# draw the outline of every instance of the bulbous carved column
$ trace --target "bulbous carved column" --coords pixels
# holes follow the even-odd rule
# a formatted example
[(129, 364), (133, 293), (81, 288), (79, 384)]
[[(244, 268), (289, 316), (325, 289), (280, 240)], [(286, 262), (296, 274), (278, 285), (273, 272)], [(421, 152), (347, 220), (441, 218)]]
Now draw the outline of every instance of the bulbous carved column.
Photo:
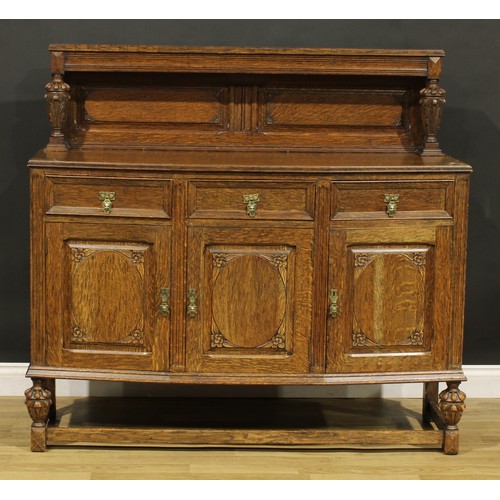
[(51, 127), (51, 135), (46, 150), (67, 150), (68, 148), (65, 140), (64, 129), (68, 114), (68, 103), (70, 99), (70, 86), (64, 82), (61, 75), (57, 73), (53, 75), (53, 80), (46, 85), (46, 90), (45, 99), (47, 103), (49, 120)]
[(420, 91), (420, 107), (424, 136), (424, 142), (421, 155), (432, 155), (441, 154), (441, 150), (437, 138), (437, 133), (439, 129), (441, 121), (443, 109), (445, 102), (445, 90), (440, 87), (437, 79), (429, 79), (426, 87)]
[(447, 388), (439, 394), (439, 405), (446, 428), (444, 434), (444, 439), (443, 448), (445, 454), (457, 454), (459, 449), (459, 435), (458, 424), (461, 418), (465, 408), (465, 403), (466, 395), (458, 387), (461, 382), (447, 382)]
[(26, 400), (25, 401), (29, 414), (33, 421), (31, 429), (31, 451), (46, 451), (46, 425), (51, 411), (52, 399), (52, 395), (50, 391), (42, 386), (42, 380), (33, 380), (33, 386), (25, 391)]

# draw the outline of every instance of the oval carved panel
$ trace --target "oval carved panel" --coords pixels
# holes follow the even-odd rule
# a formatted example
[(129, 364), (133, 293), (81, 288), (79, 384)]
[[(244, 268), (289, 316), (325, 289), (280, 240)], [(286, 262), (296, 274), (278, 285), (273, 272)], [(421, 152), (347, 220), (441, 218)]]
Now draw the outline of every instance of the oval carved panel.
[(270, 340), (277, 331), (285, 315), (286, 296), (285, 285), (276, 267), (266, 259), (255, 255), (243, 255), (229, 261), (218, 275), (213, 288), (213, 302), (212, 306), (213, 318), (222, 335), (229, 341), (238, 346), (249, 348), (255, 348)]
[(360, 270), (355, 284), (354, 305), (354, 312), (355, 320), (361, 332), (373, 342), (379, 345), (395, 345), (405, 343), (410, 336), (417, 332), (421, 332), (423, 328), (425, 303), (424, 298), (424, 280), (418, 266), (404, 255), (395, 253), (378, 254), (371, 254), (369, 261), (364, 268)]
[(71, 294), (72, 308), (72, 315), (79, 328), (94, 342), (105, 343), (116, 342), (130, 334), (136, 327), (143, 317), (143, 285), (141, 276), (133, 262), (130, 258), (118, 251), (98, 251), (90, 255), (75, 268), (72, 275), (72, 290)]

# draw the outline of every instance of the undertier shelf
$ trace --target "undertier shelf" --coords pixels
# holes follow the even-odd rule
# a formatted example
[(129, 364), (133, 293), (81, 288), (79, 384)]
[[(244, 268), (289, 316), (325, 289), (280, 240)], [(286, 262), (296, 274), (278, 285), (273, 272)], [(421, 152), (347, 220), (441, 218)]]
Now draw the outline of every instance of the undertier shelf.
[(385, 448), (420, 447), (442, 448), (443, 432), (432, 423), (424, 423), (419, 412), (406, 407), (403, 401), (383, 399), (311, 399), (197, 398), (90, 398), (79, 399), (57, 411), (58, 419), (49, 423), (47, 430), (48, 445), (104, 445), (178, 447), (209, 447), (332, 448), (359, 447), (364, 448), (381, 447)]

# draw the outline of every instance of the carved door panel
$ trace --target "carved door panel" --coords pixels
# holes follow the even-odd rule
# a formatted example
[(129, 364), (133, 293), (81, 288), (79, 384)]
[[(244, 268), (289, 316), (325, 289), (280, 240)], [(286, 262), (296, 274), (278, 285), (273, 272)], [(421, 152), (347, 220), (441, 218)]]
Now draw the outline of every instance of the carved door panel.
[(170, 228), (164, 226), (78, 223), (56, 223), (50, 222), (46, 224), (47, 242), (47, 261), (46, 270), (47, 304), (46, 315), (49, 365), (100, 368), (163, 370), (168, 369), (168, 346), (170, 322), (169, 300), (170, 290)]
[(311, 332), (312, 261), (312, 229), (227, 229), (192, 227), (189, 234), (187, 318), (187, 365), (189, 371), (216, 372), (229, 372), (301, 373), (309, 371), (309, 343)]
[(330, 244), (330, 298), (327, 372), (413, 371), (445, 369), (447, 364), (447, 344), (450, 333), (450, 227), (414, 227), (414, 229), (332, 229)]

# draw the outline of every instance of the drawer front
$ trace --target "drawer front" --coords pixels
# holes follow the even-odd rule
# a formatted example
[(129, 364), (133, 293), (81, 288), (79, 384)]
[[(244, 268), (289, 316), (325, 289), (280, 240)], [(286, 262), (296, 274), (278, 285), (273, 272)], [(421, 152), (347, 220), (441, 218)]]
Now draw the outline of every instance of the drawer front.
[(370, 219), (447, 218), (451, 217), (451, 213), (453, 190), (453, 180), (433, 180), (429, 181), (341, 181), (332, 183), (332, 220), (349, 220), (361, 218)]
[(49, 175), (46, 177), (47, 183), (47, 197), (48, 203), (47, 214), (81, 215), (114, 217), (112, 216), (133, 217), (166, 218), (170, 217), (171, 197), (171, 181), (165, 180), (126, 179), (122, 178), (100, 177), (87, 178), (71, 176), (56, 176)]
[(189, 186), (188, 214), (190, 218), (241, 219), (304, 220), (314, 220), (314, 182), (244, 181), (211, 181), (193, 180)]

